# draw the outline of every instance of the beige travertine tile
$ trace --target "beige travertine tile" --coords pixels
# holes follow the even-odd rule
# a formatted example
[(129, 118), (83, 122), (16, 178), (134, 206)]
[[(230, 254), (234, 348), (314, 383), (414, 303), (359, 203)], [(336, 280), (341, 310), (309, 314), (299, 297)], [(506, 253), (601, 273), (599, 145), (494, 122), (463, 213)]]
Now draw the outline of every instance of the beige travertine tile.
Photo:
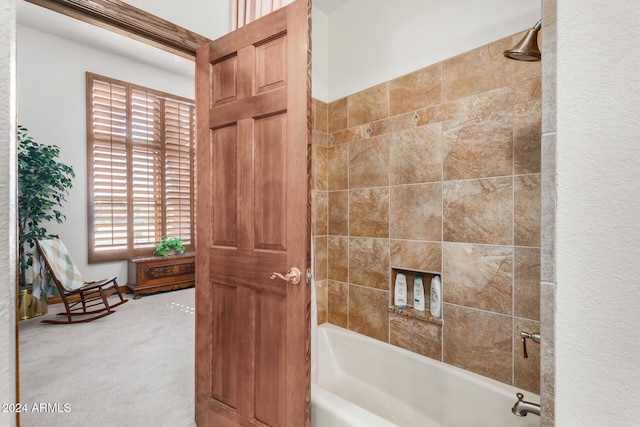
[(312, 146), (313, 168), (312, 172), (314, 177), (314, 190), (328, 190), (328, 148), (321, 146)]
[(390, 237), (396, 239), (426, 240), (441, 241), (442, 237), (442, 183), (428, 183), (426, 184), (416, 184), (391, 187), (390, 232)]
[(336, 281), (345, 282), (349, 282), (349, 273), (348, 268), (349, 264), (348, 241), (347, 237), (328, 236), (327, 242), (328, 248), (328, 279)]
[(456, 121), (467, 121), (473, 119), (486, 110), (486, 105), (489, 99), (493, 101), (491, 104), (496, 106), (499, 100), (508, 103), (508, 92), (505, 88), (501, 88), (493, 92), (488, 92), (478, 95), (474, 95), (440, 104), (416, 111), (418, 117), (417, 126), (448, 121), (455, 121), (449, 127), (453, 127)]
[(328, 104), (320, 100), (314, 99), (313, 102), (314, 114), (313, 129), (321, 132), (328, 133)]
[(330, 139), (330, 145), (335, 146), (367, 138), (370, 136), (371, 127), (368, 124), (366, 125), (357, 126), (335, 132), (331, 134)]
[(349, 143), (349, 188), (375, 187), (389, 185), (389, 140), (388, 136), (380, 136)]
[(388, 343), (388, 307), (389, 291), (378, 290), (354, 285), (349, 285), (349, 329), (354, 331)]
[(329, 213), (328, 211), (329, 193), (325, 191), (312, 191), (313, 214), (312, 216), (313, 234), (316, 236), (328, 234), (328, 217)]
[(329, 145), (329, 136), (327, 133), (314, 130), (312, 132), (312, 145), (315, 146), (323, 146), (325, 147)]
[(315, 280), (320, 281), (328, 279), (328, 242), (326, 236), (322, 236), (313, 238), (314, 244), (314, 276)]
[(557, 26), (555, 22), (548, 25), (544, 20), (540, 38), (540, 47), (544, 58), (542, 79), (544, 83), (542, 100), (543, 104), (542, 109), (542, 134), (556, 133), (557, 129), (557, 73), (558, 63), (557, 40)]
[(556, 278), (555, 267), (555, 227), (557, 191), (556, 174), (556, 134), (543, 135), (542, 158), (541, 187), (541, 200), (540, 204), (541, 214), (541, 230), (540, 234), (541, 242), (541, 281), (551, 282), (555, 282)]
[(316, 131), (316, 118), (317, 102), (321, 102), (313, 97), (311, 107), (312, 107), (311, 118), (311, 127), (312, 131)]
[(541, 285), (541, 342), (540, 346), (541, 352), (541, 382), (540, 386), (541, 404), (542, 411), (541, 416), (541, 427), (553, 427), (555, 418), (555, 313), (555, 299), (556, 287), (554, 283), (544, 282)]
[(453, 120), (452, 128), (455, 123), (478, 119), (498, 111), (506, 110), (516, 105), (533, 100), (540, 99), (542, 90), (540, 77), (526, 81), (465, 97), (417, 111), (418, 119), (417, 126), (437, 122)]
[(348, 145), (345, 144), (334, 146), (328, 148), (328, 190), (338, 190), (347, 189), (349, 184), (348, 175), (349, 153), (349, 149)]
[(555, 263), (556, 255), (556, 202), (557, 198), (556, 169), (556, 134), (555, 133), (542, 136), (542, 171), (540, 175), (540, 259), (540, 279), (545, 282), (556, 282), (556, 267)]
[(438, 360), (442, 360), (442, 326), (407, 317), (394, 314), (390, 314), (390, 343), (422, 355)]
[(464, 105), (461, 101), (450, 101), (450, 102), (441, 104), (416, 111), (416, 114), (418, 118), (416, 124), (418, 127), (430, 124), (441, 123), (447, 120), (450, 120), (462, 115), (460, 111)]
[(369, 88), (355, 94), (348, 96), (348, 127), (351, 127), (360, 125), (389, 117), (389, 83), (382, 83), (382, 84)]
[(540, 308), (542, 341), (541, 346), (542, 357), (541, 366), (541, 427), (555, 427), (555, 295), (556, 291), (555, 248), (556, 184), (556, 152), (557, 108), (556, 104), (557, 82), (557, 20), (557, 0), (542, 1), (542, 20), (543, 28), (540, 42), (543, 58), (543, 77), (544, 84), (542, 128), (543, 136), (541, 188), (542, 193), (541, 200), (541, 304)]
[(510, 42), (506, 41), (499, 44), (493, 43), (481, 47), (446, 60), (443, 63), (443, 101), (453, 100), (487, 91), (507, 84), (502, 72), (502, 64), (508, 62), (501, 53), (509, 47)]
[(521, 246), (540, 246), (540, 223), (541, 219), (540, 212), (540, 174), (533, 175), (514, 176), (514, 244)]
[(540, 250), (537, 248), (528, 248), (516, 247), (514, 250), (514, 316), (540, 321)]
[(414, 112), (404, 114), (390, 117), (390, 118), (377, 121), (367, 124), (367, 132), (370, 137), (399, 132), (408, 129), (412, 129), (416, 127), (416, 123), (419, 118)]
[(328, 104), (328, 132), (331, 133), (342, 130), (348, 128), (347, 121), (347, 114), (348, 98), (345, 97), (334, 101)]
[(444, 241), (495, 244), (500, 244), (504, 245), (513, 244), (513, 204), (512, 177), (504, 177), (459, 181), (445, 182), (443, 190), (444, 218)]
[(459, 123), (444, 122), (444, 180), (449, 180), (511, 175), (513, 171), (513, 109), (505, 109)]
[(320, 281), (315, 281), (316, 293), (317, 320), (317, 324), (319, 325), (327, 322), (327, 318), (328, 284), (328, 280), (324, 280)]
[(392, 116), (438, 104), (441, 102), (442, 70), (442, 62), (437, 64), (421, 69), (390, 81), (389, 88), (389, 94), (390, 112)]
[(511, 383), (512, 377), (512, 317), (445, 303), (443, 307), (443, 340), (444, 344), (443, 361), (505, 383)]
[(556, 22), (557, 14), (557, 0), (546, 0), (543, 4), (542, 10), (542, 14), (543, 32), (547, 25), (551, 25), (555, 26)]
[[(507, 60), (499, 64), (504, 66), (503, 67), (499, 67), (509, 84), (516, 82), (522, 82), (541, 77), (542, 69), (541, 61), (537, 62)], [(521, 41), (529, 27), (524, 30), (511, 36), (495, 42), (493, 43), (499, 48), (506, 45), (506, 49), (510, 48)], [(535, 25), (535, 22), (530, 25)]]
[(443, 138), (441, 122), (392, 134), (390, 146), (390, 180), (392, 185), (440, 181), (442, 180)]
[(386, 239), (362, 238), (357, 238), (351, 237), (349, 241), (349, 273), (350, 283), (385, 290), (389, 290), (389, 277), (390, 273), (389, 262), (389, 241)]
[(514, 386), (538, 394), (540, 393), (540, 343), (537, 343), (530, 339), (526, 340), (528, 358), (524, 358), (522, 343), (520, 332), (523, 331), (530, 333), (540, 333), (540, 322), (524, 319), (514, 318), (514, 335), (513, 337), (515, 345), (514, 352)]
[(353, 236), (387, 238), (389, 235), (389, 187), (378, 187), (353, 190), (349, 190), (349, 234)]
[(348, 202), (349, 196), (348, 191), (332, 191), (328, 193), (328, 230), (330, 235), (339, 235), (346, 236), (348, 233)]
[(535, 100), (515, 106), (513, 123), (514, 129), (514, 174), (521, 174), (540, 173), (541, 157), (541, 100)]
[(349, 303), (349, 284), (330, 280), (329, 279), (327, 287), (327, 321), (332, 324), (345, 328), (348, 328)]
[(483, 92), (511, 84), (517, 81), (524, 81), (541, 76), (541, 67), (540, 62), (531, 62), (507, 60), (501, 53), (522, 39), (524, 32), (510, 36), (454, 57), (443, 62), (443, 101), (448, 101)]
[(390, 240), (390, 261), (391, 267), (410, 270), (429, 272), (442, 272), (442, 244), (432, 242), (401, 240)]
[(500, 246), (478, 245), (459, 243), (443, 243), (443, 301), (451, 303), (506, 314), (512, 314), (513, 262), (513, 249), (509, 246)]

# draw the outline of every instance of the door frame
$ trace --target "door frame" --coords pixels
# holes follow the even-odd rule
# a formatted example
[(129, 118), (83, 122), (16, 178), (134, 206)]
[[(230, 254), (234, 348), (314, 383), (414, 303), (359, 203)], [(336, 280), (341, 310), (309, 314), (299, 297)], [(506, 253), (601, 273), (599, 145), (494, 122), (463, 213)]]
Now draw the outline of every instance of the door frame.
[(117, 4), (110, 0), (24, 0), (37, 5), (124, 36), (150, 45), (194, 61), (197, 48), (211, 40), (185, 28), (163, 19), (146, 11), (129, 5), (125, 3)]
[[(129, 24), (124, 20), (114, 20), (113, 16), (126, 16), (126, 7), (107, 0), (74, 0), (75, 10), (59, 6), (63, 4), (72, 4), (67, 0), (24, 0), (26, 1), (98, 27), (194, 61), (195, 69), (195, 51), (200, 42), (206, 43), (209, 39), (140, 9), (136, 9), (136, 21), (138, 25)], [(0, 319), (5, 319), (8, 326), (15, 324), (14, 333), (7, 336), (10, 345), (0, 353), (0, 361), (8, 360), (7, 370), (14, 374), (4, 386), (0, 386), (0, 396), (3, 402), (20, 402), (19, 325), (17, 314), (18, 275), (17, 266), (17, 239), (8, 249), (3, 276), (7, 278), (7, 283), (14, 279), (15, 287), (9, 287), (9, 295), (2, 299), (5, 303), (0, 303)], [(7, 172), (17, 167), (16, 112), (17, 99), (16, 86), (16, 47), (17, 9), (15, 0), (7, 0), (9, 6), (5, 11), (5, 0), (1, 0), (0, 17), (3, 24), (1, 33), (7, 32), (14, 37), (7, 37), (9, 58), (2, 58), (2, 65), (8, 60), (6, 86), (9, 97), (3, 100), (0, 108), (7, 106), (10, 120), (0, 119), (0, 128), (7, 129), (8, 147), (7, 155), (1, 158)], [(17, 214), (17, 200), (12, 199), (11, 192), (17, 192), (17, 180), (14, 187), (8, 189), (7, 207), (9, 211), (7, 218), (9, 236), (16, 234)], [(4, 425), (5, 420), (9, 420), (7, 425), (21, 426), (20, 413), (0, 415), (0, 426)], [(91, 15), (91, 6), (84, 7), (80, 5), (98, 5), (104, 13)], [(0, 53), (4, 55), (4, 40)], [(17, 168), (15, 175), (10, 175), (17, 179)], [(4, 212), (0, 217), (5, 218)]]

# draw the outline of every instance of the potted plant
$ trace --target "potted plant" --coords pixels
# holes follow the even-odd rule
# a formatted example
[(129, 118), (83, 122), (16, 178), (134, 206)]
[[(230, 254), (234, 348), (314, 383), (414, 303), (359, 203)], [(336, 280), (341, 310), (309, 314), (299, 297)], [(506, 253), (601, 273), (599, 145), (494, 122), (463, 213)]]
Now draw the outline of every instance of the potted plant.
[(180, 254), (184, 253), (185, 249), (182, 241), (180, 238), (174, 237), (172, 238), (164, 237), (161, 241), (154, 244), (155, 249), (154, 252), (155, 255), (166, 256), (174, 255), (178, 253)]
[(64, 222), (65, 216), (59, 209), (65, 201), (75, 175), (72, 167), (58, 161), (60, 150), (57, 146), (37, 143), (27, 134), (28, 130), (22, 126), (18, 126), (18, 220), (19, 242), (19, 283), (22, 288), (26, 287), (27, 283), (25, 272), (33, 265), (33, 250), (35, 246), (35, 238), (53, 237), (47, 231), (43, 224), (49, 221)]

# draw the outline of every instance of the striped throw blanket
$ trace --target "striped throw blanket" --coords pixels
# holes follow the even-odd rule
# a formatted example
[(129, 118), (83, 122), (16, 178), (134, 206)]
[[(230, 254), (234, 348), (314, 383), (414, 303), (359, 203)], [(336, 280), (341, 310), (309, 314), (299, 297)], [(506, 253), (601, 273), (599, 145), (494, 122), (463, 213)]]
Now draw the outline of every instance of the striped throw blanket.
[[(38, 240), (42, 253), (34, 253), (34, 266), (34, 270), (38, 269), (35, 265), (40, 265), (37, 259), (40, 256), (44, 256), (48, 262), (51, 269), (50, 274), (58, 279), (65, 290), (70, 291), (78, 289), (84, 285), (84, 281), (68, 251), (62, 242), (59, 238)], [(33, 295), (39, 299), (41, 289), (46, 295), (50, 295), (50, 288), (53, 284), (44, 279), (43, 269), (34, 272)]]

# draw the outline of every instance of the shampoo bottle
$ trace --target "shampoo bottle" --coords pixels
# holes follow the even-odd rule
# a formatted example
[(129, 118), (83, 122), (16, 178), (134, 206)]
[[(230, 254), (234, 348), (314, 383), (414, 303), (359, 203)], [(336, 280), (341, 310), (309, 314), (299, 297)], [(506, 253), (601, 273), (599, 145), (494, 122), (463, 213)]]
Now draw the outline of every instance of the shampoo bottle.
[(405, 308), (407, 303), (407, 287), (406, 278), (405, 274), (401, 273), (397, 273), (395, 282), (394, 301), (394, 305), (398, 308)]
[(439, 318), (441, 317), (442, 299), (442, 290), (440, 276), (433, 274), (430, 287), (430, 310), (432, 315)]
[(420, 311), (425, 311), (425, 301), (423, 281), (421, 274), (416, 274), (414, 278), (413, 293), (413, 305), (415, 310)]

